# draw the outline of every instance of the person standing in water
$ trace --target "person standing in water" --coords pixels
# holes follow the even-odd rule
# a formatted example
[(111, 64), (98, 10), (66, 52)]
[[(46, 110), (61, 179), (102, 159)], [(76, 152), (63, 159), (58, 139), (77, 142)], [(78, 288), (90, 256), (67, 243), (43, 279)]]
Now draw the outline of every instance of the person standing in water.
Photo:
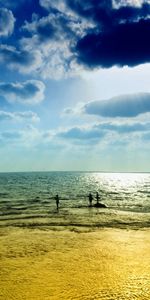
[(56, 205), (58, 211), (59, 208), (59, 198), (58, 194), (57, 194), (54, 199), (56, 200)]
[(88, 196), (89, 200), (89, 205), (91, 208), (92, 205), (93, 197), (91, 193), (90, 192)]
[(100, 197), (98, 192), (96, 192), (96, 196), (97, 206), (99, 203)]

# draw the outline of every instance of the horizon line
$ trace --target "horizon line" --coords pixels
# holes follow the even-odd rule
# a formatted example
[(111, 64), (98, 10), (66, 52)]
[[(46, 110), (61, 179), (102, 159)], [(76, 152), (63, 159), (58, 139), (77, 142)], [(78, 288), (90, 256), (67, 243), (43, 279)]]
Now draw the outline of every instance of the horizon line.
[(85, 173), (110, 173), (114, 174), (118, 173), (131, 174), (139, 174), (137, 173), (141, 174), (150, 173), (150, 171), (110, 171), (106, 170), (108, 171), (100, 170), (102, 171), (94, 170), (32, 170), (28, 171), (0, 171), (0, 174), (11, 173), (50, 173), (63, 172), (61, 173), (65, 172), (67, 173), (71, 172), (78, 173), (76, 172), (82, 173), (80, 172)]

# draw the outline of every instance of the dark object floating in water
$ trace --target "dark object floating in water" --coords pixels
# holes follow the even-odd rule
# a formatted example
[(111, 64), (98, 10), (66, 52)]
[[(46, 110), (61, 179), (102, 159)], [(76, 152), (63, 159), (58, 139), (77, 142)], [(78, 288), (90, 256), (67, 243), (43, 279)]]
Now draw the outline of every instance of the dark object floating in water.
[(93, 205), (94, 207), (103, 208), (107, 208), (107, 206), (103, 203), (97, 203)]

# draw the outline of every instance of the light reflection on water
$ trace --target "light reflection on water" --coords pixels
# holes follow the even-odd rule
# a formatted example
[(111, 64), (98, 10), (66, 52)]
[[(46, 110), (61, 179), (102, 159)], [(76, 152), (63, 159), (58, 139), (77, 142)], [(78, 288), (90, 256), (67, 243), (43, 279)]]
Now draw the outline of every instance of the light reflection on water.
[[(132, 223), (139, 222), (143, 224), (142, 226), (149, 226), (150, 216), (150, 173), (107, 173), (85, 172), (37, 172), (35, 173), (10, 173), (0, 174), (0, 216), (2, 220), (33, 218), (34, 217), (42, 217), (43, 219), (51, 216), (51, 220), (56, 219), (55, 203), (54, 196), (58, 193), (60, 197), (60, 208), (59, 215), (57, 215), (57, 222), (60, 222), (60, 217), (63, 221), (67, 214), (69, 222), (75, 221), (74, 222), (90, 224), (91, 220), (95, 223), (103, 222), (108, 225), (116, 222), (123, 222)], [(88, 196), (89, 192), (93, 193), (94, 198), (97, 192), (99, 192), (101, 201), (107, 205), (108, 209), (99, 209), (93, 208), (92, 211), (88, 209)]]

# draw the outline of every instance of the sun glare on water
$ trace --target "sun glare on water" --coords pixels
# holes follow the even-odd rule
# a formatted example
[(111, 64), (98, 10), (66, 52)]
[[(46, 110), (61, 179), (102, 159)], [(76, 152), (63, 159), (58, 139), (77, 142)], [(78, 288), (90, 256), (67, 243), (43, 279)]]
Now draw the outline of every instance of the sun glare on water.
[(108, 183), (108, 185), (114, 185), (121, 188), (133, 187), (138, 185), (142, 183), (145, 179), (145, 174), (141, 173), (102, 173), (94, 173), (93, 177), (94, 177), (97, 182), (101, 183), (102, 176)]

